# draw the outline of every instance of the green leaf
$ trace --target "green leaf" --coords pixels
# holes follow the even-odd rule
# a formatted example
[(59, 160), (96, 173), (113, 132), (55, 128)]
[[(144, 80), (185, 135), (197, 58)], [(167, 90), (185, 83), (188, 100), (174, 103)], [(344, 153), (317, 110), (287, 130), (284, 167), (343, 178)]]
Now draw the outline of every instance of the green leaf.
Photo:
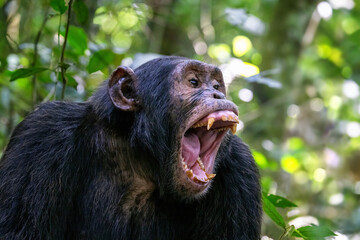
[(42, 71), (49, 70), (48, 68), (38, 67), (32, 67), (30, 68), (23, 68), (15, 70), (11, 75), (10, 81), (13, 81), (22, 78), (28, 77), (37, 73), (44, 72)]
[(100, 50), (94, 53), (90, 59), (89, 63), (87, 67), (87, 71), (90, 73), (95, 72), (102, 69), (107, 66), (112, 62), (115, 57), (115, 55), (111, 50), (105, 49), (104, 50)]
[(276, 224), (284, 229), (287, 227), (283, 218), (276, 209), (276, 208), (273, 204), (267, 197), (263, 192), (262, 198), (263, 202), (263, 208), (265, 212)]
[(65, 13), (68, 7), (66, 5), (64, 0), (51, 0), (50, 3), (50, 5), (53, 9), (61, 14)]
[(293, 232), (292, 236), (298, 237), (302, 237), (309, 240), (321, 240), (326, 238), (324, 237), (335, 236), (337, 235), (326, 227), (325, 226), (321, 226), (311, 225), (312, 226), (307, 226), (299, 228), (295, 231)]
[(73, 7), (76, 17), (77, 21), (81, 24), (83, 24), (87, 23), (89, 16), (89, 12), (88, 8), (85, 4), (83, 0), (75, 0), (74, 5), (73, 3)]
[[(78, 55), (83, 55), (84, 52), (87, 48), (87, 36), (83, 29), (78, 27), (72, 26), (69, 27), (68, 38), (68, 42), (69, 46), (71, 46), (75, 54), (76, 53)], [(62, 31), (61, 34), (63, 36), (66, 34)]]
[(305, 236), (301, 234), (301, 232), (296, 229), (295, 228), (291, 236), (295, 236), (300, 237), (304, 239), (307, 239), (307, 237), (305, 237)]
[(287, 199), (283, 197), (271, 194), (272, 195), (267, 196), (267, 197), (275, 207), (285, 208), (290, 207), (296, 207), (298, 206)]

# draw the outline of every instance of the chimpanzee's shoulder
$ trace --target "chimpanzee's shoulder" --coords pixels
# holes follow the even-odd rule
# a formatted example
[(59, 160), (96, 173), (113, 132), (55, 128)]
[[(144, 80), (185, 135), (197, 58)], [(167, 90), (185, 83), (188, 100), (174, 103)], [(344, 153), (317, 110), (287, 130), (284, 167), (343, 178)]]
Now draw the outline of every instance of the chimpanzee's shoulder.
[(63, 115), (69, 115), (76, 116), (76, 115), (81, 113), (86, 110), (89, 106), (90, 105), (86, 102), (78, 102), (58, 101), (49, 101), (51, 102), (46, 102), (41, 104), (36, 107), (32, 113), (36, 113), (37, 114), (41, 113), (43, 114), (50, 115), (54, 114), (54, 116)]
[(32, 139), (40, 136), (44, 140), (60, 134), (65, 135), (71, 135), (71, 132), (77, 128), (80, 124), (86, 114), (90, 104), (84, 103), (78, 103), (59, 101), (53, 101), (40, 104), (15, 128), (13, 134), (13, 138), (17, 136), (27, 137), (25, 139)]

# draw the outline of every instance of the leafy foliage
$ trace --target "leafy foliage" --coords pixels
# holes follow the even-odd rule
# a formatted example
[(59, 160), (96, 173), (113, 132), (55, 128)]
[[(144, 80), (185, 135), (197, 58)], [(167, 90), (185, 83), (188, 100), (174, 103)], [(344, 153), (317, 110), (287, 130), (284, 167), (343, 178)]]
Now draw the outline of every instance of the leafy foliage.
[(291, 207), (296, 207), (298, 206), (287, 199), (283, 197), (271, 194), (266, 198), (276, 207), (284, 208)]
[[(240, 125), (237, 133), (251, 146), (255, 160), (261, 170), (263, 191), (270, 194), (263, 194), (264, 217), (263, 234), (274, 239), (296, 237), (306, 239), (322, 239), (337, 236), (342, 239), (357, 239), (360, 235), (360, 208), (357, 201), (360, 191), (360, 87), (360, 67), (359, 63), (360, 47), (360, 6), (357, 0), (302, 1), (274, 0), (174, 1), (135, 1), (131, 0), (115, 1), (62, 0), (30, 1), (0, 1), (0, 48), (0, 155), (7, 143), (12, 129), (38, 104), (44, 101), (65, 99), (79, 101), (85, 100), (116, 66), (121, 64), (135, 67), (159, 54), (172, 55), (181, 55), (219, 65), (223, 71), (229, 98), (239, 106)], [(281, 196), (294, 200), (295, 204)]]
[(49, 69), (41, 67), (33, 67), (29, 68), (21, 68), (14, 71), (11, 75), (10, 81), (12, 81), (16, 80), (20, 78), (25, 78), (33, 75), (44, 71), (49, 70)]
[(68, 7), (66, 5), (64, 0), (51, 0), (50, 3), (50, 4), (53, 9), (61, 14), (65, 13)]
[(293, 234), (292, 235), (296, 237), (302, 237), (305, 239), (314, 240), (318, 240), (325, 239), (325, 237), (328, 237), (335, 236), (337, 235), (328, 229), (328, 228), (321, 226), (311, 225), (313, 226), (308, 226), (302, 227), (293, 232)]
[(280, 215), (276, 209), (275, 205), (270, 201), (268, 197), (263, 195), (262, 199), (263, 201), (263, 208), (266, 214), (279, 226), (283, 228), (286, 228), (286, 225), (284, 220), (282, 216)]

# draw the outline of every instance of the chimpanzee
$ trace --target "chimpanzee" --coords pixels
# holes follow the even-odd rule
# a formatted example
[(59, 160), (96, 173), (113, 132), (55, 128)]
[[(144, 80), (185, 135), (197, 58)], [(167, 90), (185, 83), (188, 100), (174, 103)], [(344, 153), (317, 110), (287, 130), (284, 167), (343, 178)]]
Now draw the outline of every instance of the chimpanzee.
[(238, 120), (237, 106), (225, 98), (225, 88), (221, 71), (215, 66), (181, 57), (164, 57), (147, 62), (133, 71), (127, 67), (118, 67), (88, 101), (81, 103), (58, 101), (42, 104), (16, 127), (1, 160), (0, 171), (0, 239), (135, 239), (178, 240), (223, 239), (259, 239), (261, 224), (261, 198), (258, 171), (248, 147), (237, 137), (230, 133), (235, 133)]

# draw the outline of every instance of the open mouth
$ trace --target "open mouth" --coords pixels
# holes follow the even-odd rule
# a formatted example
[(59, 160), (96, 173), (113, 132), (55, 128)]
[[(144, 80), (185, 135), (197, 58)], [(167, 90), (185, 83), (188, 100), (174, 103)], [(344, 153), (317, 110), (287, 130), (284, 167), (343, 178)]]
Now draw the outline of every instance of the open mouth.
[(234, 135), (235, 134), (237, 125), (239, 121), (237, 116), (233, 111), (227, 110), (222, 110), (213, 112), (204, 117), (191, 126), (184, 134), (181, 145), (182, 149), (182, 167), (185, 173), (192, 182), (202, 185), (205, 185), (216, 176), (213, 172), (216, 155), (222, 140), (226, 133), (230, 129)]

